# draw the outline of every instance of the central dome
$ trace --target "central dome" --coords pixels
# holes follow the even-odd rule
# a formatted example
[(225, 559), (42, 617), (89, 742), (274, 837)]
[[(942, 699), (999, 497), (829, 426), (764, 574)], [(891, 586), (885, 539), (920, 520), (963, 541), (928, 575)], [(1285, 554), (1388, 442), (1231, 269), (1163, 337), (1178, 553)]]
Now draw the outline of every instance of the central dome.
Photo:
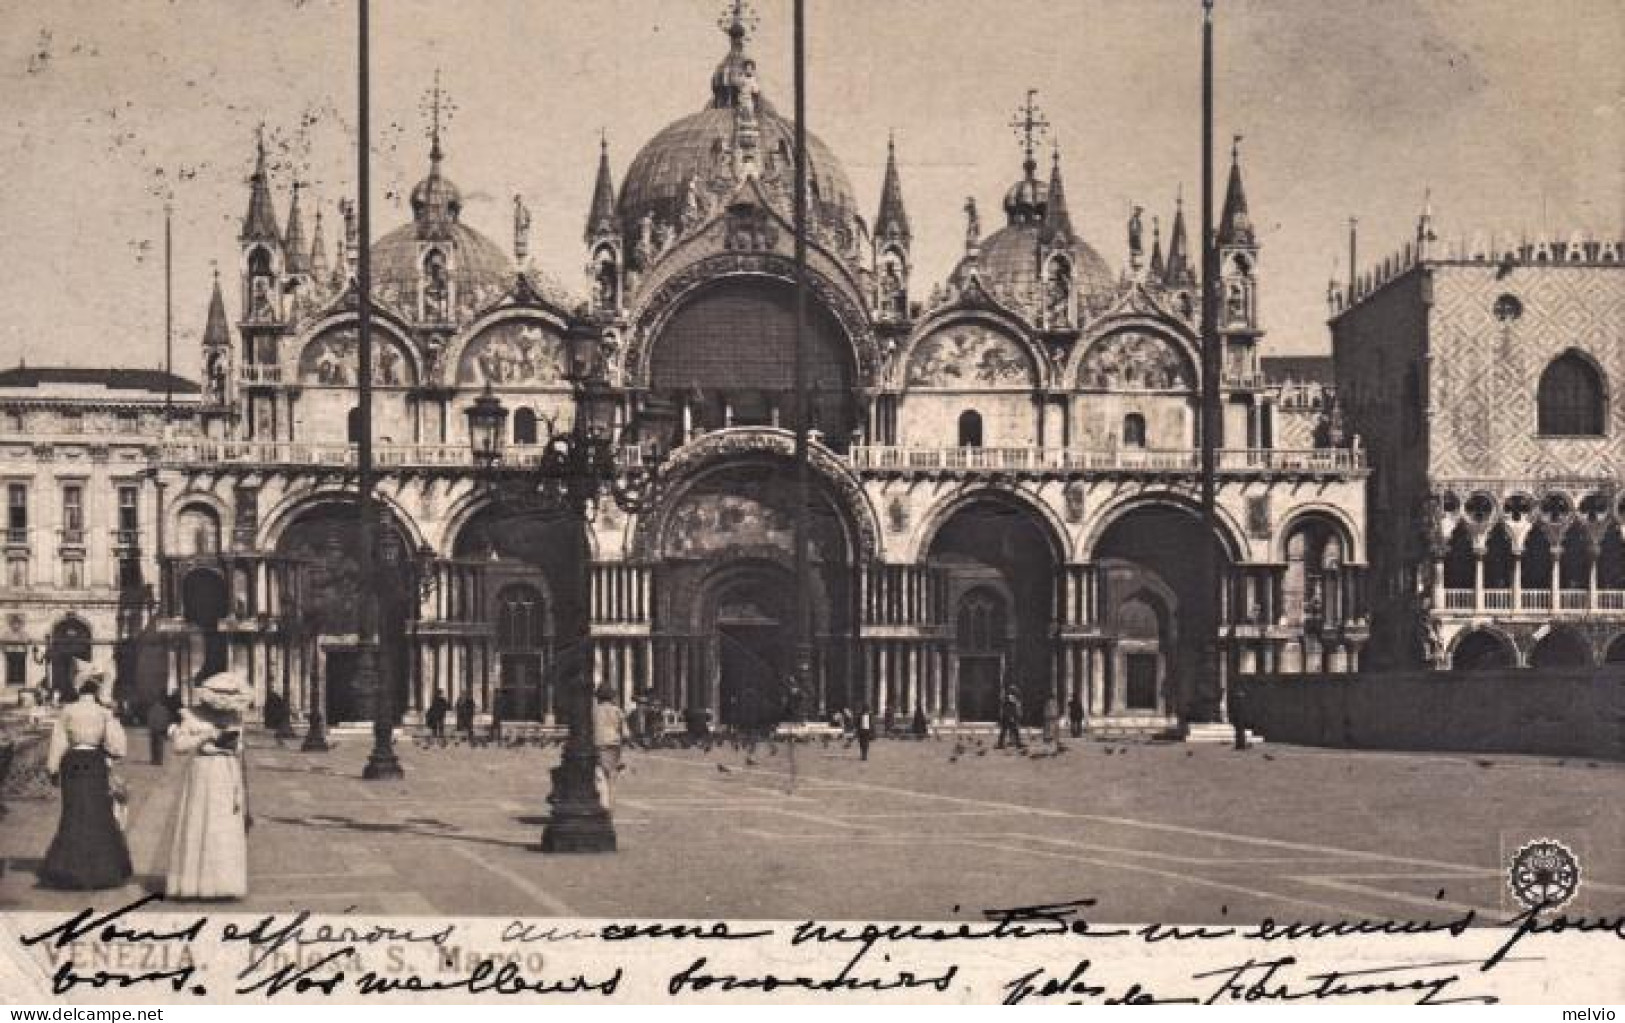
[[(620, 191), (617, 213), (630, 242), (636, 241), (645, 217), (668, 228), (681, 220), (692, 189), (703, 203), (727, 196), (746, 175), (755, 174), (787, 218), (791, 213), (794, 172), (795, 124), (781, 115), (757, 90), (755, 63), (744, 50), (745, 28), (736, 20), (727, 27), (731, 48), (712, 76), (713, 101), (705, 108), (672, 123), (647, 142), (631, 163)], [(852, 239), (858, 218), (854, 190), (840, 162), (826, 144), (809, 132), (806, 139), (810, 223), (840, 239)]]

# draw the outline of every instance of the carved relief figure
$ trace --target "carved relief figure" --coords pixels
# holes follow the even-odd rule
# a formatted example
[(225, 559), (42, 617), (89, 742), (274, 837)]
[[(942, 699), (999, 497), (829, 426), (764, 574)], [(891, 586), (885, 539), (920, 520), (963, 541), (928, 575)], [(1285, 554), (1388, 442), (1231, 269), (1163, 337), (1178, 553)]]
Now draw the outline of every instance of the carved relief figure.
[(1070, 268), (1065, 259), (1055, 259), (1050, 262), (1049, 273), (1046, 280), (1046, 310), (1048, 323), (1052, 326), (1069, 326), (1071, 321), (1070, 307), (1071, 303), (1072, 285)]
[(1158, 336), (1124, 331), (1096, 343), (1087, 354), (1079, 376), (1080, 387), (1102, 390), (1159, 390), (1188, 388), (1192, 382), (1184, 360), (1171, 343)]
[(907, 381), (910, 386), (960, 388), (1018, 388), (1028, 386), (1031, 381), (1030, 363), (1026, 355), (1015, 342), (1000, 332), (977, 326), (967, 326), (940, 332), (923, 341), (916, 349), (909, 364)]
[(449, 276), (444, 252), (438, 248), (430, 251), (424, 262), (425, 281), (424, 286), (424, 314), (426, 319), (435, 322), (448, 322), (450, 310), (450, 293)]

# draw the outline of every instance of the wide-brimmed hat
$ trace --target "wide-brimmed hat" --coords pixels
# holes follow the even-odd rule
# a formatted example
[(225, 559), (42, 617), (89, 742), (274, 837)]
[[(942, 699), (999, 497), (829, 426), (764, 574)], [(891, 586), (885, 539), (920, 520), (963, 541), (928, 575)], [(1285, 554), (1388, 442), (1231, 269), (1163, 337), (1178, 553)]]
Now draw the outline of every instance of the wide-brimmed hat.
[(242, 678), (230, 672), (224, 672), (213, 675), (197, 684), (194, 690), (194, 696), (197, 703), (217, 710), (241, 713), (253, 705), (253, 692)]

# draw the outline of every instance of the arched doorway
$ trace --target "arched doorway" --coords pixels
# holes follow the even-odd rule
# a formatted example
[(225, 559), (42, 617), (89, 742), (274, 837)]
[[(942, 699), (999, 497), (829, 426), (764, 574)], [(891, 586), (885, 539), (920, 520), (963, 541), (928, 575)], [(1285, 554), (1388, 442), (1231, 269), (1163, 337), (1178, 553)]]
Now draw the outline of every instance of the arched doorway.
[(78, 618), (68, 617), (57, 623), (50, 635), (50, 677), (53, 690), (60, 695), (63, 702), (68, 702), (74, 698), (77, 673), (77, 661), (92, 661), (92, 634), (89, 626)]
[[(1059, 546), (1034, 510), (990, 492), (961, 505), (944, 521), (927, 547), (927, 561), (943, 580), (956, 615), (952, 670), (956, 672), (958, 714), (961, 721), (996, 721), (1001, 689), (1014, 684), (1020, 695), (1026, 720), (1040, 721), (1044, 702), (1053, 691), (1051, 646), (1054, 586), (1059, 558)], [(914, 708), (899, 706), (899, 720)]]
[(540, 590), (526, 583), (508, 583), (497, 592), (495, 640), (498, 664), (500, 713), (504, 720), (544, 720), (555, 708), (547, 673), (553, 657), (552, 622), (548, 607)]
[(707, 615), (715, 633), (717, 652), (718, 715), (722, 726), (747, 732), (765, 732), (782, 719), (788, 695), (786, 682), (793, 669), (793, 574), (780, 563), (742, 560), (722, 570), (709, 588)]
[(855, 656), (851, 635), (855, 526), (822, 475), (816, 476), (808, 509), (809, 553), (806, 591), (811, 662), (808, 692), (791, 693), (789, 686), (795, 668), (794, 475), (792, 464), (777, 454), (762, 451), (720, 461), (672, 491), (667, 503), (647, 524), (656, 545), (647, 555), (655, 565), (652, 681), (656, 697), (666, 708), (710, 714), (711, 722), (741, 729), (763, 728), (786, 713), (811, 717), (855, 701)]
[[(587, 600), (583, 587), (590, 557), (585, 523), (570, 515), (544, 515), (522, 508), (493, 504), (475, 513), (459, 532), (453, 548), (454, 560), (479, 564), (485, 597), (482, 604), (489, 616), (491, 640), (451, 636), (433, 638), (430, 662), (439, 673), (443, 646), (457, 645), (464, 649), (462, 674), (437, 676), (436, 683), (454, 701), (467, 691), (480, 709), (496, 709), (505, 720), (557, 721), (568, 709), (563, 697), (591, 667), (583, 642), (587, 627)], [(482, 673), (475, 666), (482, 651), (490, 657), (495, 671)], [(487, 690), (488, 675), (495, 675), (496, 691)]]
[(1483, 629), (1469, 633), (1459, 640), (1451, 658), (1451, 665), (1454, 670), (1478, 670), (1511, 668), (1516, 666), (1516, 653), (1508, 641), (1498, 634)]
[(219, 632), (218, 623), (228, 615), (230, 603), (227, 584), (219, 573), (209, 569), (196, 568), (187, 573), (181, 584), (182, 616), (195, 628), (201, 650), (192, 662), (199, 666), (192, 676), (194, 682), (227, 669), (227, 639)]
[[(1095, 545), (1093, 557), (1102, 579), (1102, 616), (1112, 634), (1106, 665), (1104, 704), (1123, 713), (1183, 715), (1189, 720), (1217, 720), (1220, 698), (1216, 680), (1199, 680), (1204, 643), (1216, 640), (1220, 611), (1203, 585), (1203, 562), (1211, 550), (1223, 578), (1232, 559), (1220, 539), (1207, 533), (1198, 516), (1184, 506), (1145, 504), (1132, 508), (1109, 524)], [(1154, 705), (1143, 697), (1154, 663), (1158, 672)], [(1131, 687), (1141, 707), (1130, 705)]]
[[(409, 707), (406, 622), (417, 614), (416, 601), (401, 588), (402, 579), (379, 568), (371, 581), (363, 578), (357, 554), (361, 544), (359, 515), (353, 503), (335, 500), (308, 507), (284, 530), (277, 543), (277, 555), (299, 564), (297, 627), (298, 656), (306, 666), (306, 679), (316, 681), (322, 691), (319, 700), (330, 725), (373, 719), (376, 693), (363, 691), (359, 684), (360, 588), (371, 586), (378, 616), (378, 666), (380, 679), (393, 693), (391, 707), (398, 721)], [(396, 531), (392, 541), (398, 550), (413, 550), (403, 530), (386, 516), (378, 528)]]
[(955, 633), (957, 650), (959, 718), (964, 721), (995, 721), (998, 717), (1002, 681), (1011, 644), (1009, 601), (1004, 593), (990, 586), (975, 586), (960, 598), (955, 618)]
[(1563, 669), (1588, 667), (1591, 663), (1591, 654), (1588, 643), (1580, 634), (1569, 629), (1558, 628), (1552, 631), (1540, 640), (1530, 652), (1529, 663), (1533, 669)]

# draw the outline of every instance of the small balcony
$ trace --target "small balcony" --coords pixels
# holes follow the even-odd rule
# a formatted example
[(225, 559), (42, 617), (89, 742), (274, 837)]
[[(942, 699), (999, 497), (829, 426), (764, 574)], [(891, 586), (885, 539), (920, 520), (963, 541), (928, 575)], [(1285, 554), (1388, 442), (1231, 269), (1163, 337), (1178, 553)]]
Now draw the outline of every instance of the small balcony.
[(5, 531), (5, 543), (8, 548), (27, 548), (30, 544), (30, 530), (26, 527), (8, 527)]
[(59, 544), (62, 548), (77, 549), (83, 549), (86, 543), (86, 531), (81, 527), (64, 527), (59, 530)]
[(249, 363), (241, 365), (239, 371), (239, 381), (246, 386), (267, 386), (278, 385), (283, 382), (282, 366), (274, 364), (266, 365)]

